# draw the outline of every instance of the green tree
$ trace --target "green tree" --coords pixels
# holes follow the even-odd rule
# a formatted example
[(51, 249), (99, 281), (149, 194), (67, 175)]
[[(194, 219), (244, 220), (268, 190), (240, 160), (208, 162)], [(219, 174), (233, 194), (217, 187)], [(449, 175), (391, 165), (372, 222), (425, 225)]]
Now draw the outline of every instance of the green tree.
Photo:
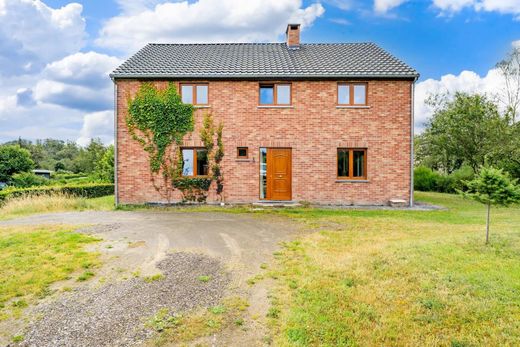
[(489, 241), (490, 211), (492, 205), (503, 206), (508, 206), (512, 204), (520, 202), (520, 188), (517, 184), (517, 179), (511, 179), (508, 174), (503, 172), (503, 170), (490, 167), (483, 167), (476, 178), (471, 181), (467, 182), (467, 192), (460, 192), (464, 196), (470, 198), (486, 205), (487, 209), (486, 236), (486, 245)]
[(12, 175), (21, 172), (25, 172), (30, 170), (34, 167), (34, 163), (31, 158), (30, 153), (28, 150), (15, 145), (9, 145), (7, 146), (0, 146), (0, 181), (4, 182), (9, 181)]
[(114, 146), (110, 145), (105, 152), (101, 159), (97, 162), (95, 171), (97, 176), (101, 179), (105, 181), (114, 183)]
[(435, 109), (434, 113), (424, 132), (416, 142), (417, 146), (417, 153), (422, 164), (427, 165), (435, 169), (450, 173), (459, 168), (464, 164), (468, 165), (475, 171), (486, 163), (495, 164), (498, 158), (492, 154), (499, 148), (507, 144), (509, 139), (503, 135), (508, 131), (509, 123), (507, 117), (501, 116), (496, 105), (484, 96), (480, 95), (470, 95), (463, 93), (456, 93), (452, 101), (445, 96), (430, 98), (429, 102)]

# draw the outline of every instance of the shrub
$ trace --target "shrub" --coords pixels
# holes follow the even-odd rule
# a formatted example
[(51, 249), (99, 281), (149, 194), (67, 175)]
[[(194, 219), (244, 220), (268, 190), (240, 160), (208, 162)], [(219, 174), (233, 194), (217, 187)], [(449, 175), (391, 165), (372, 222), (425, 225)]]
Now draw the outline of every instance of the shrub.
[(418, 166), (414, 171), (414, 189), (422, 191), (433, 191), (437, 190), (438, 183), (440, 174), (437, 173), (428, 168), (423, 166)]
[(36, 186), (40, 186), (48, 184), (49, 180), (47, 178), (39, 176), (29, 172), (24, 172), (22, 173), (14, 174), (11, 179), (11, 184), (18, 188), (26, 188)]
[(11, 176), (16, 173), (28, 171), (33, 168), (34, 164), (31, 158), (30, 152), (27, 150), (18, 146), (11, 145), (9, 146), (0, 146), (0, 181), (6, 182), (10, 180)]
[(46, 195), (61, 194), (80, 197), (91, 198), (99, 197), (114, 194), (114, 185), (107, 183), (87, 183), (89, 184), (75, 185), (53, 186), (47, 186), (27, 188), (11, 188), (0, 191), (0, 203), (10, 198), (22, 196), (35, 196)]

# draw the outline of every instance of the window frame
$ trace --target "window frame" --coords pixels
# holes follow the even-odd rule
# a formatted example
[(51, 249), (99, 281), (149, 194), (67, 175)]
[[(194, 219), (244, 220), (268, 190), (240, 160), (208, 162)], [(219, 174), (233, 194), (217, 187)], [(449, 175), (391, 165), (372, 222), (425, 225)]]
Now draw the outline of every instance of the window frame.
[[(368, 82), (339, 82), (337, 83), (336, 92), (336, 105), (339, 106), (346, 106), (359, 107), (368, 106)], [(354, 87), (356, 86), (364, 86), (365, 88), (365, 103), (363, 104), (355, 104), (354, 102), (355, 98), (354, 94)], [(339, 98), (339, 87), (341, 86), (349, 86), (349, 103), (345, 104), (346, 103), (340, 103)]]
[[(367, 164), (368, 160), (367, 153), (367, 148), (356, 148), (342, 147), (338, 147), (336, 151), (336, 178), (339, 180), (367, 180), (368, 175), (367, 174)], [(339, 155), (340, 151), (349, 151), (349, 176), (338, 176), (338, 165)], [(363, 171), (364, 175), (358, 177), (354, 177), (354, 151), (363, 151), (364, 153)]]
[[(237, 159), (248, 159), (249, 157), (249, 151), (248, 147), (242, 146), (238, 147), (237, 148)], [(246, 155), (244, 156), (240, 156), (240, 154), (239, 154), (241, 149), (245, 149), (246, 151)]]
[[(192, 90), (192, 95), (194, 103), (191, 104), (194, 106), (207, 106), (210, 104), (209, 91), (209, 83), (205, 82), (181, 82), (183, 83), (179, 83), (179, 88), (181, 99), (182, 102), (182, 87), (185, 86), (191, 86)], [(207, 94), (207, 103), (203, 104), (204, 103), (198, 103), (197, 90), (197, 86), (206, 86), (208, 91)]]
[[(292, 95), (293, 97), (292, 83), (290, 82), (261, 82), (260, 84), (259, 82), (258, 93), (258, 106), (262, 107), (263, 106), (271, 106), (284, 107), (288, 107), (292, 106)], [(279, 104), (277, 99), (277, 89), (279, 85), (285, 86), (289, 86), (289, 103), (287, 104)], [(260, 91), (262, 87), (266, 87), (267, 86), (273, 86), (273, 103), (271, 104), (262, 104), (261, 101), (261, 93)]]
[[(184, 175), (183, 172), (183, 166), (181, 169), (181, 177), (189, 177), (187, 178), (194, 177), (200, 177), (204, 178), (205, 177), (209, 177), (209, 175), (198, 175), (197, 156), (197, 151), (200, 150), (205, 150), (207, 153), (207, 149), (204, 147), (181, 147), (181, 155), (183, 163), (184, 163), (184, 159), (182, 155), (182, 151), (185, 150), (193, 150), (193, 175)], [(209, 160), (208, 162), (208, 172), (209, 170)]]

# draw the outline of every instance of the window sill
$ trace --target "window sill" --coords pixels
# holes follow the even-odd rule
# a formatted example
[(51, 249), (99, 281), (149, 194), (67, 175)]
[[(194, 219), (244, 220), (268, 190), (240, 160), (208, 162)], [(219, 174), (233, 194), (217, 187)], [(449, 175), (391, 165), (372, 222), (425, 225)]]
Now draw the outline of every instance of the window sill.
[(357, 179), (359, 180), (353, 179), (338, 179), (334, 182), (339, 183), (369, 183), (369, 180), (363, 179)]
[(345, 106), (340, 105), (336, 105), (336, 108), (339, 109), (368, 109), (372, 107), (370, 106), (349, 106), (345, 105)]
[(266, 105), (264, 106), (257, 106), (257, 108), (262, 109), (274, 108), (287, 109), (294, 108), (294, 106), (290, 105)]
[(193, 105), (193, 107), (197, 109), (202, 108), (209, 108), (212, 106), (208, 105)]
[(254, 161), (250, 158), (236, 158), (235, 161), (238, 162), (252, 162)]

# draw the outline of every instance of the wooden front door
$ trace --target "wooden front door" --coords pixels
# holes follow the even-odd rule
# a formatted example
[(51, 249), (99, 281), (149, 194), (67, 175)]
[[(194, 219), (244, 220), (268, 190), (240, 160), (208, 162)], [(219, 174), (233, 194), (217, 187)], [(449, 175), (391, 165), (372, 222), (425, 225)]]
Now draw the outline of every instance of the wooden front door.
[(270, 200), (292, 200), (292, 164), (291, 149), (283, 148), (269, 148), (267, 151), (267, 194), (266, 198)]

